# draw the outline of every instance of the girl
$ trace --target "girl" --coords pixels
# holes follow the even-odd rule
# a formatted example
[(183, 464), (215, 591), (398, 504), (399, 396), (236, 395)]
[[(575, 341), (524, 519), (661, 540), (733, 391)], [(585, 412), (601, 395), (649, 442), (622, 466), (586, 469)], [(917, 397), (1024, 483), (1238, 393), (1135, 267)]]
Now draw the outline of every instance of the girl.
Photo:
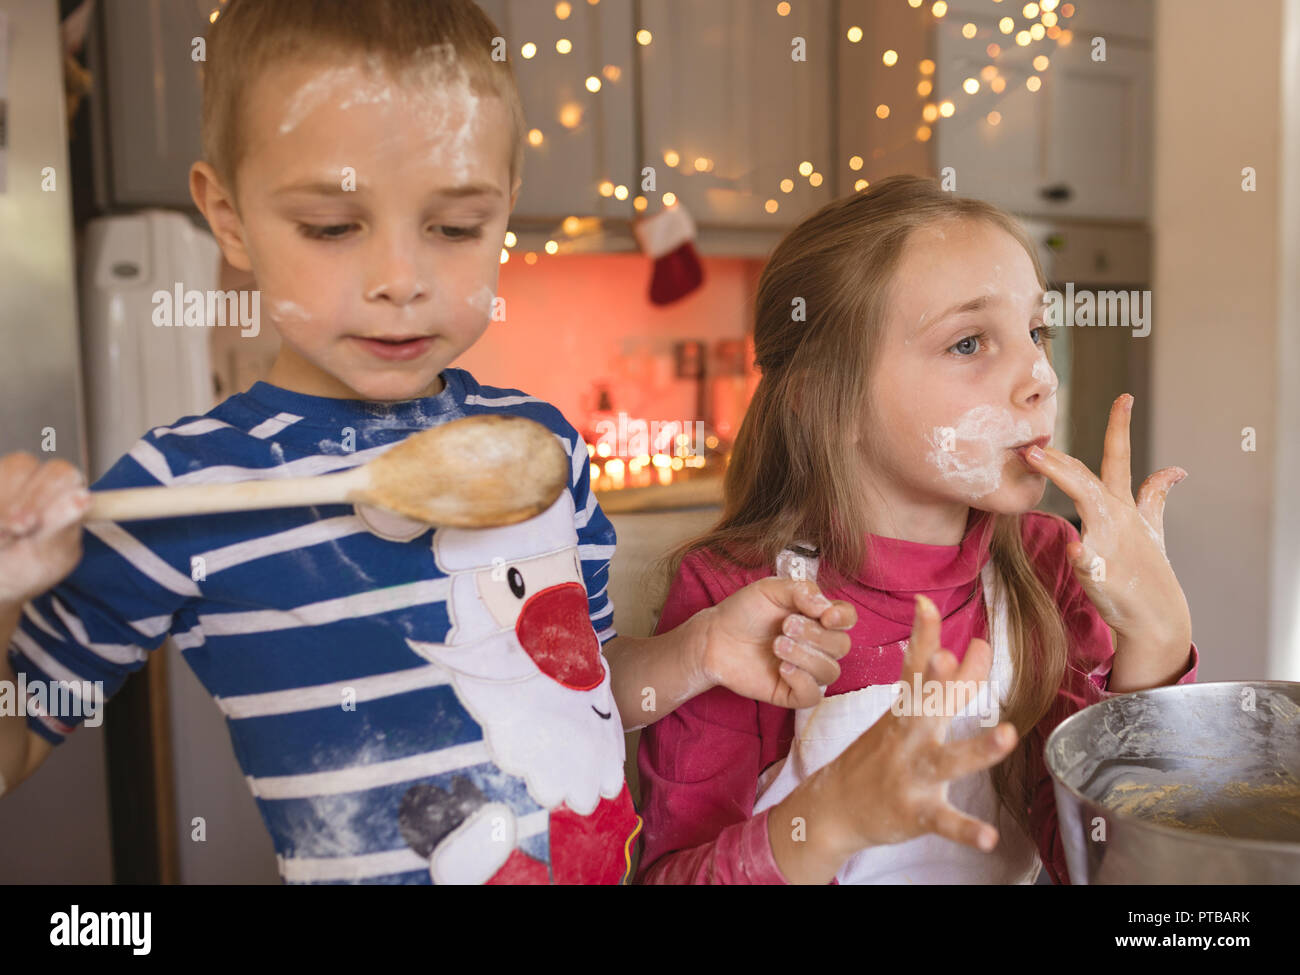
[[(898, 175), (823, 208), (792, 231), (775, 251), (761, 278), (756, 302), (755, 353), (762, 375), (726, 473), (724, 514), (715, 529), (673, 553), (674, 576), (658, 628), (667, 630), (783, 563), (805, 568), (814, 549), (823, 592), (854, 604), (859, 615), (839, 676), (816, 707), (795, 712), (712, 689), (645, 731), (638, 750), (646, 844), (639, 875), (643, 882), (1034, 882), (1044, 862), (1056, 882), (1069, 882), (1050, 781), (1041, 758), (1046, 737), (1067, 715), (1108, 695), (1195, 679), (1197, 660), (1186, 601), (1163, 549), (1163, 507), (1168, 489), (1187, 473), (1166, 467), (1131, 493), (1128, 435), (1132, 396), (1120, 396), (1111, 410), (1100, 480), (1079, 461), (1047, 446), (1055, 423), (1057, 382), (1042, 313), (1046, 283), (1031, 241), (1013, 219), (991, 205), (942, 192), (933, 180)], [(1082, 538), (1064, 518), (1034, 511), (1049, 478), (1072, 499), (1083, 522)], [(977, 700), (932, 708), (911, 691), (952, 690), (976, 680)], [(817, 658), (795, 620), (777, 652), (795, 666)]]

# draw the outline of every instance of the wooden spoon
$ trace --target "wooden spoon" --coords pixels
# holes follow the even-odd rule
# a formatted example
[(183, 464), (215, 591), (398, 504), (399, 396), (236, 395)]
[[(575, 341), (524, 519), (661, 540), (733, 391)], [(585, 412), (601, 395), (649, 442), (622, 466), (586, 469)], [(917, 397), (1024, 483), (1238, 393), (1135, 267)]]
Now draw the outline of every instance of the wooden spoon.
[(550, 507), (569, 482), (570, 462), (555, 435), (534, 420), (512, 415), (477, 415), (461, 418), (412, 435), (364, 465), (342, 472), (316, 476), (175, 487), (163, 486), (94, 492), (85, 521), (122, 521), (271, 508), (364, 502), (433, 525), (474, 528), (513, 524), (535, 516)]

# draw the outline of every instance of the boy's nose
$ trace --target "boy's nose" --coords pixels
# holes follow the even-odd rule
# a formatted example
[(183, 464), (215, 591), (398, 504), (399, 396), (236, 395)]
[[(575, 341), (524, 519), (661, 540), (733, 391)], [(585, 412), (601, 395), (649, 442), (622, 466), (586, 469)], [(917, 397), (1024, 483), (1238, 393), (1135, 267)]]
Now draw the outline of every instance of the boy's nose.
[(399, 307), (428, 295), (429, 288), (424, 280), (423, 273), (410, 256), (406, 246), (398, 242), (390, 242), (383, 249), (373, 266), (371, 277), (372, 285), (367, 289), (366, 298), (370, 300), (388, 300)]

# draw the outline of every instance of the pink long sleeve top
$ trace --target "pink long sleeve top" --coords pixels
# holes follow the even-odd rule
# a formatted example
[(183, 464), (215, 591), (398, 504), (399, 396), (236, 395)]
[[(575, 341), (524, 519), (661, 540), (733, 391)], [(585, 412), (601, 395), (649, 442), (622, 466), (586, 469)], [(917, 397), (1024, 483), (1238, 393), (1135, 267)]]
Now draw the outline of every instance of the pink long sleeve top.
[[(752, 815), (760, 773), (789, 752), (794, 728), (794, 711), (744, 698), (721, 686), (694, 698), (643, 731), (638, 752), (645, 845), (637, 877), (640, 883), (787, 883), (772, 855), (766, 812)], [(962, 658), (972, 638), (988, 636), (979, 572), (990, 555), (993, 517), (973, 509), (961, 544), (944, 547), (870, 535), (865, 568), (844, 588), (827, 595), (849, 601), (858, 609), (849, 653), (840, 660), (841, 676), (825, 693), (830, 696), (898, 680), (913, 619), (914, 593), (925, 593), (942, 614), (941, 645)], [(1111, 632), (1076, 579), (1064, 551), (1080, 535), (1063, 517), (1032, 511), (1021, 518), (1025, 550), (1059, 606), (1070, 644), (1067, 669), (1053, 705), (1032, 730), (1035, 787), (1029, 814), (1031, 836), (1053, 881), (1070, 883), (1051, 781), (1042, 758), (1047, 736), (1068, 716), (1113, 694), (1107, 689), (1114, 652)], [(685, 558), (671, 586), (655, 633), (666, 632), (753, 581), (773, 574), (772, 569), (743, 569), (696, 551)], [(1186, 671), (1177, 683), (1195, 682), (1199, 653), (1191, 644)]]

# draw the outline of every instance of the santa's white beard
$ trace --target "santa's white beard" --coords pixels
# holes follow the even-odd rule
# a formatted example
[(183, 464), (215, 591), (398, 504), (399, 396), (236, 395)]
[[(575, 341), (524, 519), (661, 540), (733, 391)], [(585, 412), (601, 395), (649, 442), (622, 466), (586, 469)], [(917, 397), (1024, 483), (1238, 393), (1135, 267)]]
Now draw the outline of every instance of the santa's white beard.
[[(521, 681), (487, 681), (455, 672), (452, 682), (461, 701), (481, 727), (495, 763), (505, 772), (523, 778), (534, 801), (550, 810), (563, 802), (580, 815), (592, 814), (601, 796), (614, 799), (623, 788), (625, 748), (622, 724), (611, 692), (608, 663), (601, 657), (606, 679), (596, 688), (586, 691), (570, 690), (542, 673)], [(611, 717), (604, 719), (593, 710), (593, 706)]]

